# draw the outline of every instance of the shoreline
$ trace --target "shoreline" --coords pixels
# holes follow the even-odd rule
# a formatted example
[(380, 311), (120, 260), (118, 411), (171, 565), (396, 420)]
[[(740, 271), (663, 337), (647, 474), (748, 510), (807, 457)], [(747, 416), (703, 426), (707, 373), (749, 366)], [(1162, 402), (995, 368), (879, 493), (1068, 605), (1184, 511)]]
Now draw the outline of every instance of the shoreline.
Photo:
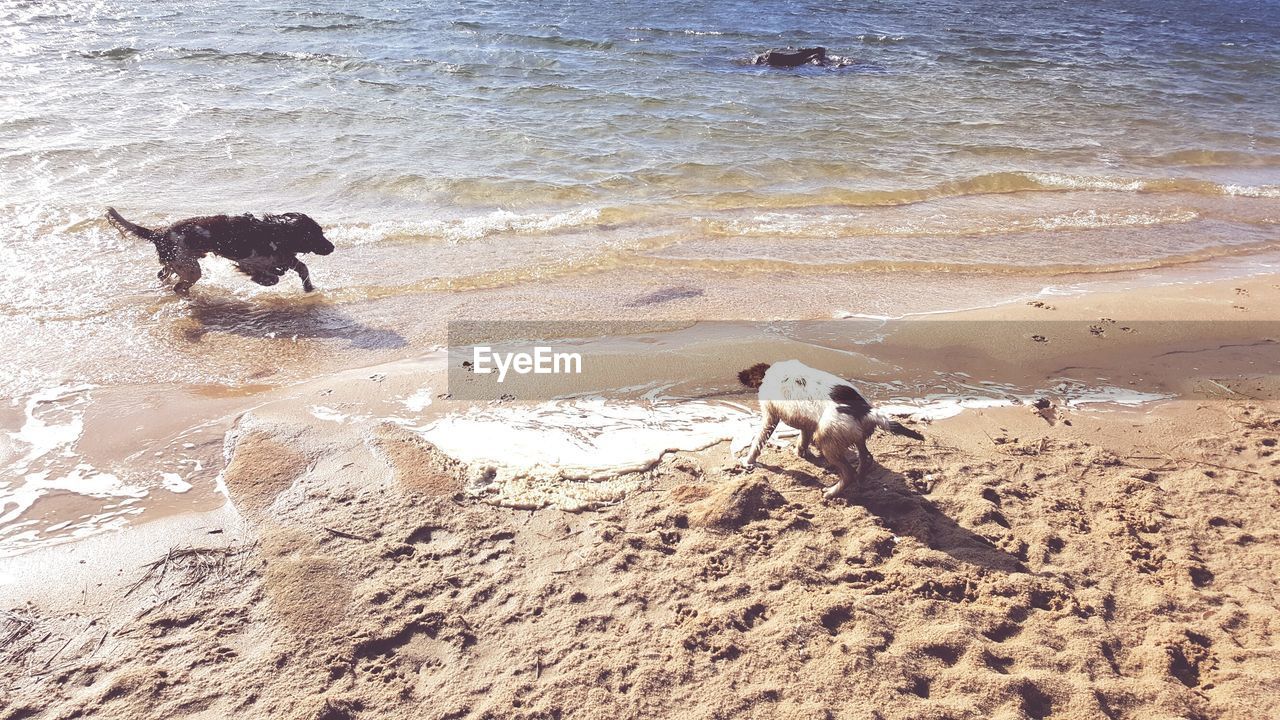
[[(96, 420), (91, 413), (80, 432), (100, 445), (77, 448), (76, 462), (111, 468), (110, 457), (137, 456), (130, 466), (159, 472), (194, 465), (200, 472), (168, 475), (193, 488), (166, 501), (155, 486), (149, 497), (122, 505), (125, 520), (141, 510), (145, 522), (175, 512), (213, 509), (221, 505), (216, 486), (227, 451), (222, 438), (239, 415), (265, 405), (298, 403), (314, 394), (300, 412), (319, 424), (369, 421), (378, 417), (406, 427), (423, 427), (447, 413), (481, 412), (500, 426), (515, 408), (533, 408), (521, 423), (556, 423), (560, 412), (548, 400), (600, 396), (626, 403), (642, 398), (678, 404), (683, 397), (735, 402), (744, 412), (703, 413), (703, 421), (728, 423), (723, 440), (742, 434), (755, 405), (733, 379), (740, 366), (794, 357), (855, 380), (872, 399), (898, 413), (925, 422), (976, 407), (1024, 404), (1041, 397), (1066, 407), (1089, 402), (1109, 408), (1179, 398), (1244, 398), (1275, 391), (1275, 378), (1237, 357), (1199, 359), (1213, 345), (1260, 339), (1260, 360), (1273, 361), (1280, 353), (1266, 342), (1280, 339), (1280, 316), (1270, 317), (1264, 308), (1280, 303), (1279, 274), (1233, 280), (1162, 285), (1069, 295), (1037, 293), (1036, 299), (942, 314), (910, 315), (899, 320), (862, 318), (764, 323), (573, 323), (555, 332), (623, 334), (592, 340), (562, 340), (591, 359), (592, 373), (558, 384), (515, 376), (504, 387), (466, 385), (477, 378), (446, 372), (443, 352), (342, 371), (329, 376), (244, 393), (237, 389), (187, 388), (180, 403), (188, 420), (167, 420), (164, 428), (121, 433), (108, 429), (130, 423), (116, 412)], [(131, 389), (107, 390), (106, 408), (131, 404), (140, 419), (150, 405), (175, 402), (167, 389), (148, 394), (154, 399), (140, 401)], [(146, 460), (128, 438), (140, 435), (154, 448), (156, 438), (168, 437), (174, 460)], [(470, 451), (454, 442), (468, 461), (492, 461), (491, 448)], [(45, 526), (76, 517), (45, 513)], [(1122, 309), (1128, 322), (1102, 321)], [(939, 371), (938, 352), (946, 353), (945, 373)], [(1233, 371), (1247, 387), (1233, 387)], [(660, 460), (659, 447), (644, 465)], [(671, 415), (666, 422), (692, 422)], [(455, 398), (444, 398), (452, 383)], [(667, 332), (642, 332), (665, 326)]]

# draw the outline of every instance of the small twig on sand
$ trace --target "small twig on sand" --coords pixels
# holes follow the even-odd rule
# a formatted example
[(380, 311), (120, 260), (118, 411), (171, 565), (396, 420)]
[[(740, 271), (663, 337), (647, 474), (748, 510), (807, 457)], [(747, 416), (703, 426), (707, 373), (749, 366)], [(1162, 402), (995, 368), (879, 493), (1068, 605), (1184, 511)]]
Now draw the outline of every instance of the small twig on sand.
[(325, 526), (323, 526), (323, 529), (333, 535), (338, 537), (365, 542), (369, 542), (371, 538), (342, 531)]
[(59, 654), (71, 643), (75, 636), (69, 636), (60, 648), (46, 660), (42, 667), (46, 669)]
[(104, 631), (104, 632), (93, 652), (89, 654), (91, 656), (97, 653), (102, 647), (107, 637), (110, 633), (110, 631)]
[(1227, 470), (1255, 475), (1260, 475), (1261, 473), (1252, 470), (1224, 465), (1198, 460), (1190, 459), (1186, 459), (1186, 461), (1195, 464), (1203, 465)]
[(1186, 463), (1211, 467), (1254, 475), (1262, 474), (1253, 470), (1214, 463), (1190, 458), (1165, 456), (1161, 457), (1153, 456), (1142, 456), (1134, 455), (1125, 457), (1131, 460), (1163, 460), (1162, 464), (1151, 468), (1135, 465), (1130, 466), (1148, 470), (1158, 470), (1170, 464), (1176, 465), (1180, 463)]
[(1205, 378), (1206, 381), (1215, 386), (1225, 391), (1230, 394), (1240, 394), (1228, 387), (1216, 381), (1211, 378)]

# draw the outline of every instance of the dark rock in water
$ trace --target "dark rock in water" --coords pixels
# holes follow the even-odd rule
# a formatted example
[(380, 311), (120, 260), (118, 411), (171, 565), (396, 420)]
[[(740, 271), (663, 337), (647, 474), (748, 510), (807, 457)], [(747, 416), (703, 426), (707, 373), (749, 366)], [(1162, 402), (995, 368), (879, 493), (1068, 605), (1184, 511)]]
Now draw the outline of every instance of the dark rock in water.
[(825, 67), (843, 67), (853, 63), (849, 58), (828, 54), (825, 48), (820, 46), (811, 48), (795, 48), (771, 49), (757, 55), (753, 59), (753, 65), (767, 65), (773, 67), (792, 68), (810, 64)]
[(761, 65), (768, 65), (774, 67), (797, 67), (808, 63), (820, 64), (826, 59), (826, 49), (821, 47), (801, 48), (772, 49), (755, 56), (752, 64)]

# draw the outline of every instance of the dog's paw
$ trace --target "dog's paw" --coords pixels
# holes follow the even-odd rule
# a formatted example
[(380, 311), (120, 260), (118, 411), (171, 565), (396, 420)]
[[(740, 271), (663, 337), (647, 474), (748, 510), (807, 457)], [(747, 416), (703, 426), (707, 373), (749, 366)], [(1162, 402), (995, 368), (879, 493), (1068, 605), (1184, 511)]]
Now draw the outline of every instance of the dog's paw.
[(823, 495), (825, 499), (830, 500), (834, 499), (839, 496), (844, 489), (844, 482), (839, 482), (832, 486), (823, 490)]

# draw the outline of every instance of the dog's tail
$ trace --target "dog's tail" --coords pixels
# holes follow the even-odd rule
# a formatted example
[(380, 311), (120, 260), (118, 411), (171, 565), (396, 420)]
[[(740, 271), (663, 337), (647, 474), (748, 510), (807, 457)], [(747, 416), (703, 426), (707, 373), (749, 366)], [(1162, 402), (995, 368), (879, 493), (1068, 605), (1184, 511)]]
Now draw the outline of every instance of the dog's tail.
[(129, 221), (124, 218), (113, 208), (108, 207), (106, 215), (110, 223), (122, 233), (127, 233), (151, 242), (155, 242), (163, 237), (160, 233), (138, 225)]
[(748, 388), (757, 389), (761, 386), (765, 374), (771, 365), (764, 363), (759, 363), (738, 373), (739, 381)]
[(875, 422), (877, 426), (891, 433), (911, 438), (920, 441), (924, 441), (924, 436), (918, 432), (906, 426), (895, 420), (890, 416), (877, 409), (873, 409), (868, 416)]

